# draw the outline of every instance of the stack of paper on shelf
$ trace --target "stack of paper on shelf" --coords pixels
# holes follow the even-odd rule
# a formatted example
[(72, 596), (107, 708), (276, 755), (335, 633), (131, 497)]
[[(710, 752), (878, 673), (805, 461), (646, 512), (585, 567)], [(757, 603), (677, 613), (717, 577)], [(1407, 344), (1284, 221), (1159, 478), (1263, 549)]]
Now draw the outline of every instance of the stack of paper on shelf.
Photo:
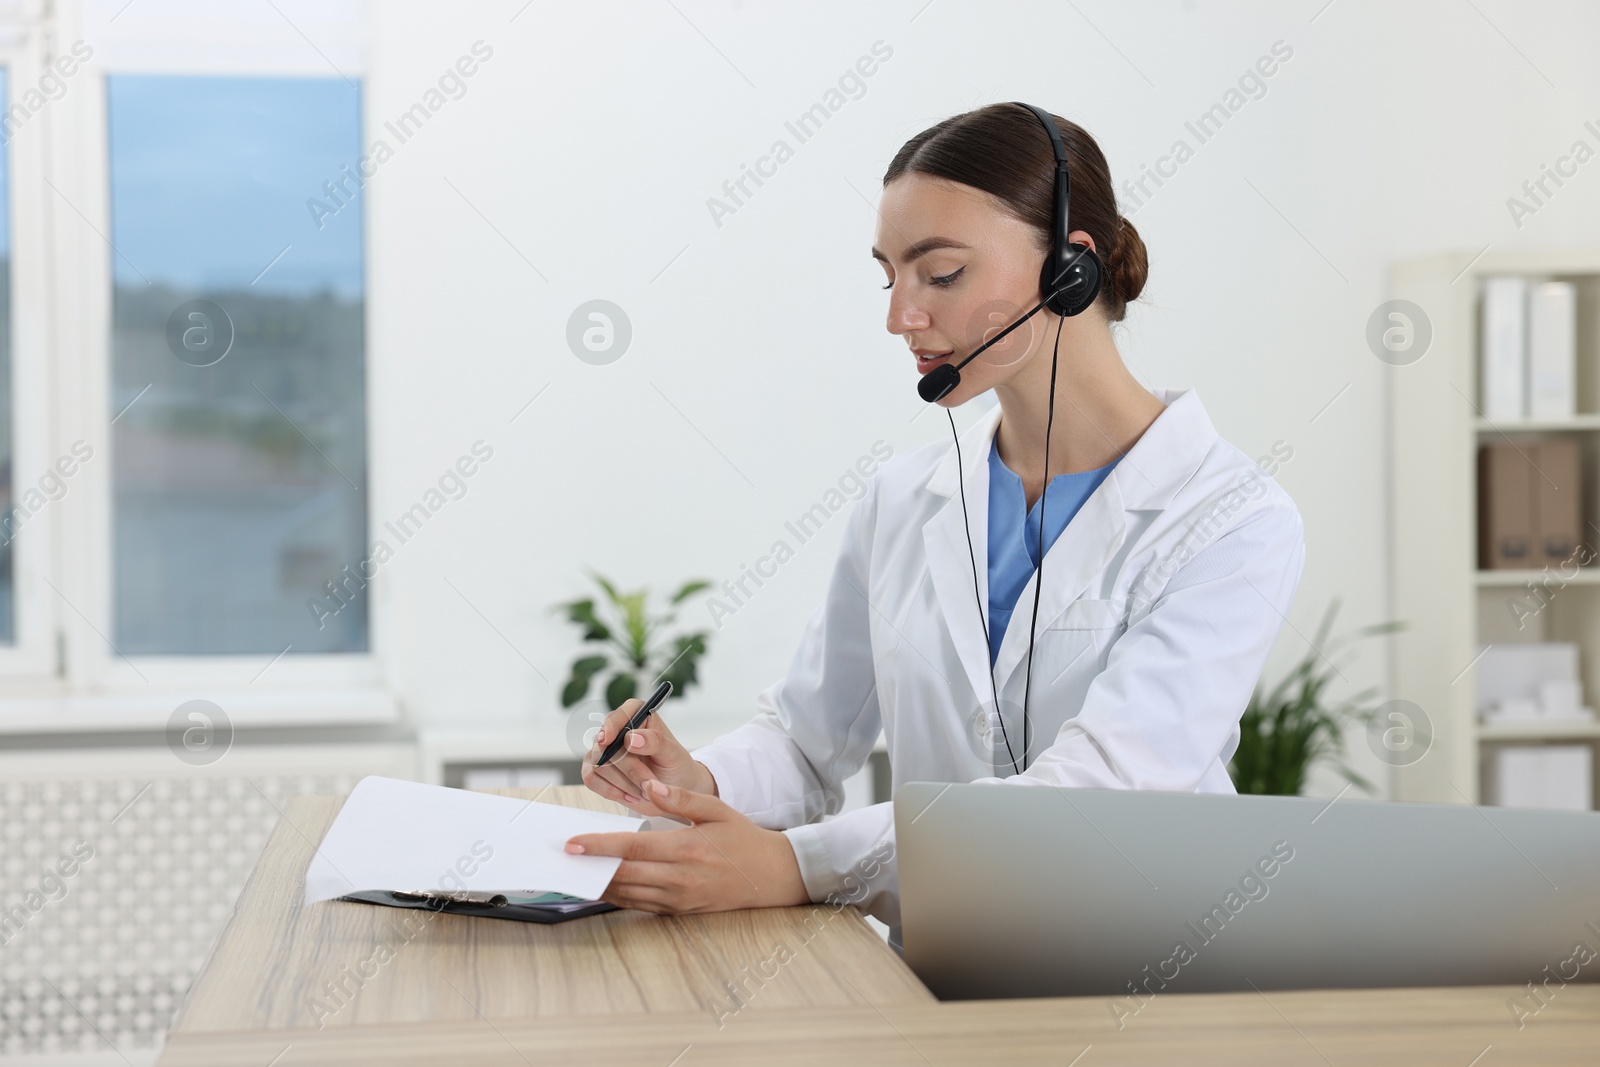
[(1570, 810), (1590, 810), (1593, 805), (1593, 748), (1586, 744), (1503, 746), (1494, 755), (1494, 802), (1497, 806)]
[(1477, 706), (1485, 723), (1516, 721), (1577, 721), (1594, 720), (1593, 710), (1583, 706), (1577, 645), (1565, 642), (1495, 644), (1487, 647), (1476, 662)]

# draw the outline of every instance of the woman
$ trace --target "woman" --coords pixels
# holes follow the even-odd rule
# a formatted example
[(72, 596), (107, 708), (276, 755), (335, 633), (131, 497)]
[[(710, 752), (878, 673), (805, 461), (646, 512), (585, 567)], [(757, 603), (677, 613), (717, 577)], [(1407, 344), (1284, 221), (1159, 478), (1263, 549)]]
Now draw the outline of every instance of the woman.
[[(891, 803), (840, 814), (844, 781), (862, 767), (882, 730), (895, 786), (907, 781), (998, 782), (1014, 785), (1234, 792), (1225, 767), (1239, 743), (1239, 720), (1292, 600), (1305, 562), (1301, 522), (1292, 500), (1245, 455), (1218, 437), (1194, 391), (1146, 390), (1126, 369), (1109, 330), (1144, 286), (1147, 253), (1134, 227), (1117, 214), (1108, 167), (1095, 141), (1075, 124), (1056, 118), (1071, 176), (1067, 239), (1096, 252), (1105, 274), (1092, 306), (1067, 318), (1036, 307), (1055, 220), (1056, 160), (1049, 135), (1028, 107), (999, 103), (945, 120), (908, 141), (887, 168), (873, 253), (886, 273), (890, 332), (904, 337), (923, 375), (993, 342), (937, 402), (948, 410), (992, 388), (1000, 403), (949, 445), (936, 441), (884, 464), (849, 518), (825, 602), (809, 622), (787, 676), (760, 694), (754, 721), (690, 753), (658, 714), (628, 739), (627, 754), (596, 770), (594, 756), (640, 704), (630, 699), (607, 718), (582, 771), (589, 788), (636, 810), (694, 823), (669, 832), (578, 835), (567, 850), (624, 858), (604, 898), (620, 906), (671, 913), (847, 900), (889, 924), (897, 948), (899, 909)], [(1041, 537), (1048, 570), (1036, 580)], [(995, 340), (1032, 307), (1028, 323)]]

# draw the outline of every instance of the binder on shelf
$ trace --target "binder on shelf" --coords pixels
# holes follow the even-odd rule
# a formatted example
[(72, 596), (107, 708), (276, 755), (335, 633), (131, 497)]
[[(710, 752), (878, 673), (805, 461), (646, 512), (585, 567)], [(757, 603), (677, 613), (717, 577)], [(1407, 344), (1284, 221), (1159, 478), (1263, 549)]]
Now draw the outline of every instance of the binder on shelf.
[(1492, 443), (1481, 446), (1479, 453), (1479, 567), (1486, 569), (1526, 568), (1532, 565), (1534, 539), (1532, 467), (1517, 448), (1507, 443)]
[(1484, 416), (1493, 421), (1517, 421), (1527, 417), (1526, 386), (1527, 382), (1526, 319), (1527, 280), (1521, 276), (1498, 276), (1485, 279), (1482, 294), (1480, 405)]
[(1479, 567), (1485, 569), (1539, 568), (1574, 561), (1582, 531), (1582, 494), (1580, 444), (1571, 437), (1516, 444), (1501, 442), (1482, 445), (1479, 454)]
[(1529, 418), (1570, 418), (1575, 412), (1576, 318), (1576, 292), (1573, 283), (1561, 281), (1545, 281), (1531, 284), (1528, 291), (1527, 338), (1528, 382), (1527, 400)]
[(1536, 459), (1538, 470), (1532, 473), (1535, 494), (1534, 539), (1530, 566), (1558, 565), (1574, 559), (1582, 531), (1582, 491), (1578, 440), (1570, 438), (1541, 441), (1537, 446)]

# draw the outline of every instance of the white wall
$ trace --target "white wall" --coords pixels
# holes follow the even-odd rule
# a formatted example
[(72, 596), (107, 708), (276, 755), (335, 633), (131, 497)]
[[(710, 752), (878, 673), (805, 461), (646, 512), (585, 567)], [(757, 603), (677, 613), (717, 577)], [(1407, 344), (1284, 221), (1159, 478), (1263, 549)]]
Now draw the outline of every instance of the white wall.
[[(557, 718), (556, 690), (576, 649), (574, 632), (547, 605), (587, 592), (586, 565), (628, 586), (736, 576), (880, 437), (900, 452), (950, 432), (941, 413), (924, 414), (903, 342), (885, 332), (881, 272), (868, 256), (879, 176), (903, 141), (943, 116), (996, 100), (1027, 99), (1080, 122), (1098, 138), (1119, 181), (1157, 159), (1278, 40), (1294, 50), (1266, 85), (1133, 216), (1151, 251), (1151, 283), (1120, 338), (1131, 367), (1147, 385), (1197, 388), (1223, 435), (1254, 456), (1285, 440), (1295, 453), (1279, 474), (1307, 522), (1306, 574), (1268, 675), (1297, 660), (1331, 596), (1343, 597), (1346, 626), (1386, 619), (1386, 367), (1365, 347), (1364, 328), (1394, 259), (1443, 249), (1600, 243), (1600, 162), (1591, 163), (1519, 230), (1504, 203), (1520, 186), (1600, 120), (1600, 74), (1588, 49), (1600, 35), (1600, 8), (1582, 3), (1318, 1), (1289, 3), (883, 3), (539, 2), (457, 4), (372, 2), (367, 75), (374, 135), (481, 38), (494, 55), (367, 186), (377, 513), (398, 514), (479, 438), (496, 450), (463, 500), (451, 504), (385, 569), (399, 624), (392, 643), (412, 713), (423, 726), (512, 726)], [(715, 635), (699, 689), (672, 710), (680, 732), (697, 734), (750, 714), (756, 692), (783, 674), (835, 557), (842, 513)], [(894, 54), (746, 205), (716, 226), (705, 202), (767, 147), (880, 39)], [(596, 367), (574, 358), (563, 339), (570, 312), (594, 297), (619, 303), (633, 320), (633, 346), (618, 363)], [(1372, 644), (1346, 673), (1356, 689), (1384, 678), (1383, 651)], [(1358, 737), (1357, 767), (1383, 777)]]

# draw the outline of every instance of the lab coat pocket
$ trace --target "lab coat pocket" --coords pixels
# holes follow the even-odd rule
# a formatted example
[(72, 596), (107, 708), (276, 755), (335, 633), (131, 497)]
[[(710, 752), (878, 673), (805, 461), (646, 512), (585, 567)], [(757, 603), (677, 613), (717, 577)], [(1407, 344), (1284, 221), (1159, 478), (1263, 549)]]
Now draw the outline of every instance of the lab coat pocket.
[(1103, 669), (1110, 645), (1119, 632), (1123, 621), (1122, 609), (1117, 601), (1085, 598), (1073, 601), (1040, 637), (1049, 648), (1050, 674), (1044, 676), (1059, 681), (1069, 670), (1086, 679)]
[(1071, 602), (1058, 618), (1047, 628), (1053, 630), (1101, 630), (1118, 626), (1122, 621), (1122, 614), (1116, 601), (1084, 598)]

